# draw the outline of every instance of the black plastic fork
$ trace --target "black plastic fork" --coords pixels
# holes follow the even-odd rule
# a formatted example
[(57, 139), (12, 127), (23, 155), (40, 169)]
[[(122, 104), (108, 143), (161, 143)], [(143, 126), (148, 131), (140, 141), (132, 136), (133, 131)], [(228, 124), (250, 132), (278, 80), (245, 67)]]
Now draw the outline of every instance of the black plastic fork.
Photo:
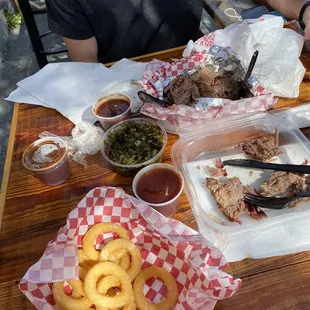
[(286, 208), (297, 199), (310, 197), (310, 192), (305, 192), (301, 193), (298, 193), (290, 197), (277, 198), (273, 197), (266, 197), (250, 194), (246, 194), (245, 197), (245, 201), (261, 208), (264, 208), (276, 210), (281, 210)]

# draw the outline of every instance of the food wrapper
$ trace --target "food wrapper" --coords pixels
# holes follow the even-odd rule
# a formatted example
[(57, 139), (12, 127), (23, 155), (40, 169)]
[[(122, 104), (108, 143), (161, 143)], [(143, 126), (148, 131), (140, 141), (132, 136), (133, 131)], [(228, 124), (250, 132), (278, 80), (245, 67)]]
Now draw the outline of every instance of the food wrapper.
[[(82, 238), (89, 228), (96, 223), (105, 222), (119, 223), (129, 231), (131, 241), (137, 245), (141, 252), (143, 264), (142, 270), (154, 264), (169, 271), (176, 279), (179, 291), (179, 299), (175, 309), (199, 309), (212, 310), (217, 300), (230, 297), (241, 287), (241, 280), (233, 278), (222, 271), (226, 265), (226, 261), (221, 252), (213, 246), (210, 242), (197, 232), (176, 220), (165, 217), (149, 206), (126, 194), (121, 188), (102, 187), (91, 190), (86, 196), (68, 216), (66, 225), (60, 229), (57, 236), (49, 242), (46, 250), (40, 260), (29, 269), (20, 283), (20, 288), (37, 309), (42, 310), (56, 309), (51, 290), (53, 282), (70, 280), (78, 278), (78, 258), (77, 251), (82, 245)], [(144, 293), (151, 301), (158, 302), (165, 296), (163, 284), (156, 279), (151, 285), (145, 287)], [(110, 234), (104, 234), (96, 239), (97, 249), (101, 248), (104, 242), (109, 241), (114, 237)]]
[[(271, 92), (267, 92), (255, 77), (251, 76), (249, 80), (254, 97), (231, 101), (233, 100), (217, 98), (203, 98), (199, 99), (195, 107), (191, 107), (184, 105), (174, 105), (168, 108), (165, 108), (150, 102), (145, 103), (141, 110), (142, 113), (158, 120), (162, 121), (165, 128), (171, 132), (178, 133), (177, 128), (186, 127), (200, 123), (205, 120), (209, 120), (214, 118), (238, 114), (260, 112), (265, 111), (273, 107), (276, 102), (276, 100)], [(186, 73), (191, 74), (196, 71), (199, 67), (211, 64), (216, 72), (236, 72), (235, 79), (244, 79), (245, 72), (241, 65), (238, 65), (231, 59), (235, 57), (233, 51), (229, 48), (214, 45), (214, 39), (212, 33), (211, 35), (197, 42), (190, 55), (174, 62), (170, 63), (154, 60), (147, 65), (142, 84), (146, 92), (151, 95), (162, 99), (164, 88), (177, 76)], [(203, 44), (203, 48), (199, 50), (199, 42)], [(208, 45), (208, 49), (204, 48)]]
[[(264, 89), (254, 77), (251, 78), (253, 97), (232, 101), (232, 100), (217, 98), (200, 98), (196, 107), (191, 107), (184, 105), (174, 105), (168, 108), (162, 107), (154, 103), (146, 102), (141, 110), (142, 113), (155, 119), (162, 121), (165, 127), (176, 128), (168, 131), (177, 132), (177, 127), (186, 127), (200, 123), (205, 120), (210, 120), (219, 117), (228, 116), (245, 113), (251, 113), (265, 111), (273, 107), (276, 101), (272, 93), (265, 93)], [(175, 77), (182, 74), (186, 71), (197, 70), (197, 68), (204, 64), (214, 64), (215, 70), (218, 65), (213, 62), (214, 58), (214, 54), (207, 53), (207, 50), (194, 52), (193, 56), (185, 57), (172, 63), (167, 63), (156, 60), (147, 65), (144, 75), (143, 86), (146, 92), (155, 97), (161, 98), (165, 86)], [(213, 46), (219, 53), (223, 53), (223, 49)]]

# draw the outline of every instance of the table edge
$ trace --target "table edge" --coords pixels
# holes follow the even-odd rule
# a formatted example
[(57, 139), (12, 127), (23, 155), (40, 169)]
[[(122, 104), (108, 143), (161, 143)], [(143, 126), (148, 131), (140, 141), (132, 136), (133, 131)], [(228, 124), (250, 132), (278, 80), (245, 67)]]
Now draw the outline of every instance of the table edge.
[[(130, 58), (129, 59), (133, 61), (138, 61), (143, 62), (144, 59), (154, 58), (158, 57), (159, 60), (161, 58), (158, 56), (162, 55), (183, 50), (185, 49), (187, 45), (183, 45), (185, 46), (180, 46), (168, 49), (162, 50), (155, 52), (143, 55)], [(109, 67), (116, 63), (118, 61), (116, 61), (112, 62), (103, 64), (107, 67)]]
[(5, 162), (1, 187), (0, 198), (0, 230), (1, 230), (3, 215), (5, 204), (9, 178), (11, 168), (12, 158), (14, 147), (15, 136), (17, 127), (17, 123), (19, 111), (19, 108), (20, 104), (15, 102), (14, 106), (9, 136), (9, 141), (8, 141), (6, 157)]

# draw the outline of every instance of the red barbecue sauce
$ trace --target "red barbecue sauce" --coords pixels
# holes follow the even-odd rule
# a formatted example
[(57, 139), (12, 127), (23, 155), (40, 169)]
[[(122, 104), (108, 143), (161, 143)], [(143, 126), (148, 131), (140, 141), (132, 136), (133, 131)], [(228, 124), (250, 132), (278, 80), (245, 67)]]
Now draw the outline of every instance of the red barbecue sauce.
[(111, 99), (97, 107), (96, 112), (97, 115), (101, 117), (115, 117), (122, 114), (128, 110), (130, 105), (131, 104), (127, 101), (123, 99)]
[(158, 168), (149, 171), (144, 174), (140, 178), (137, 183), (136, 190), (139, 197), (146, 202), (150, 203), (157, 204), (163, 203), (172, 200), (180, 192), (181, 186), (181, 180), (177, 173), (169, 169), (163, 168)]

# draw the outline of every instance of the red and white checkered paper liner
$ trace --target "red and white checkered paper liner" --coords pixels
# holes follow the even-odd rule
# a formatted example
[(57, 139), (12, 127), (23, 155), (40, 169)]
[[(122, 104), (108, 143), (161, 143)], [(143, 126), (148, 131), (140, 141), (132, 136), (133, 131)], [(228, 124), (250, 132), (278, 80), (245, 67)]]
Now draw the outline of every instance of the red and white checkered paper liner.
[[(238, 114), (258, 112), (265, 111), (273, 107), (276, 102), (274, 96), (270, 93), (264, 93), (264, 89), (260, 84), (253, 89), (257, 96), (250, 98), (232, 101), (233, 100), (225, 100), (223, 106), (213, 107), (205, 111), (198, 111), (191, 107), (184, 105), (175, 105), (168, 108), (164, 108), (152, 103), (145, 103), (141, 109), (142, 113), (155, 119), (167, 121), (170, 125), (185, 126), (197, 124), (204, 120), (209, 120), (214, 118)], [(162, 82), (168, 78), (173, 76), (177, 76), (188, 70), (195, 68), (210, 57), (206, 50), (214, 45), (216, 32), (214, 32), (201, 38), (195, 42), (196, 47), (198, 45), (207, 49), (200, 51), (194, 49), (191, 56), (183, 58), (174, 62), (170, 63), (163, 62), (158, 60), (154, 60), (147, 65), (144, 74), (144, 78), (142, 84), (146, 92), (153, 96), (158, 97), (154, 83)]]
[[(217, 249), (206, 239), (201, 235), (180, 222), (163, 216), (152, 208), (128, 195), (122, 189), (107, 187), (101, 187), (90, 191), (86, 196), (68, 216), (66, 225), (59, 230), (58, 234), (48, 245), (46, 250), (40, 260), (29, 269), (20, 283), (20, 288), (37, 309), (42, 310), (56, 309), (51, 290), (52, 282), (64, 281), (78, 278), (78, 262), (77, 249), (82, 246), (82, 237), (93, 224), (104, 222), (110, 222), (119, 223), (130, 232), (130, 240), (139, 247), (143, 261), (142, 270), (154, 264), (168, 270), (176, 279), (180, 293), (178, 303), (175, 309), (200, 309), (209, 310), (213, 308), (217, 300), (230, 297), (241, 287), (241, 280), (233, 278), (222, 271), (226, 265), (226, 261), (221, 252)], [(159, 280), (154, 280), (145, 287), (145, 294), (152, 301), (160, 301), (165, 294), (165, 287)], [(109, 233), (99, 237), (96, 241), (97, 248), (101, 248), (102, 244), (114, 238)]]

